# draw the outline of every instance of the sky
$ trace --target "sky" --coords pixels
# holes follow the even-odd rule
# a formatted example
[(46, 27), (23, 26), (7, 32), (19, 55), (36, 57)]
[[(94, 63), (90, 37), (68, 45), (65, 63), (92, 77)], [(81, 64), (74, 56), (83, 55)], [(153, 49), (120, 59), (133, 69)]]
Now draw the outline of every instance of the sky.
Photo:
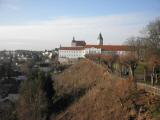
[(101, 32), (104, 39), (104, 44), (123, 44), (125, 40), (130, 37), (139, 35), (140, 31), (143, 30), (148, 23), (154, 20), (158, 17), (160, 17), (160, 0), (0, 0), (0, 51), (5, 49), (12, 50), (19, 49), (36, 50), (53, 49), (61, 46), (70, 46), (70, 43), (74, 35), (76, 40), (85, 40), (89, 44), (97, 44), (98, 42), (97, 38), (99, 33)]

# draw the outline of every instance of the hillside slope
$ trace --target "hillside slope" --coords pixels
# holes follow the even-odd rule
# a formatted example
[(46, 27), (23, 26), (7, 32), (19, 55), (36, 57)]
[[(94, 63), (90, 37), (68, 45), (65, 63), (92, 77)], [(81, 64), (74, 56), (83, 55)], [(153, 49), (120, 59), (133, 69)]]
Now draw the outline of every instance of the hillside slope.
[(110, 79), (110, 76), (106, 68), (96, 64), (93, 62), (88, 60), (84, 60), (72, 66), (68, 69), (66, 70), (61, 74), (56, 77), (55, 85), (55, 89), (56, 89), (58, 95), (62, 96), (66, 94), (70, 94), (76, 91), (76, 92), (84, 89), (88, 89), (95, 85), (97, 83), (101, 81), (102, 80), (106, 79)]
[[(59, 114), (53, 119), (60, 120), (129, 120), (140, 119), (146, 118), (144, 119), (150, 120), (152, 116), (150, 110), (148, 110), (150, 106), (146, 105), (147, 104), (149, 100), (150, 102), (149, 95), (144, 91), (136, 91), (133, 84), (131, 80), (126, 80), (115, 76), (108, 73), (106, 68), (100, 65), (94, 63), (88, 60), (84, 60), (84, 61), (74, 65), (56, 77), (55, 86), (55, 88), (57, 92), (57, 96), (65, 96), (67, 95), (76, 96), (73, 101), (69, 101), (72, 102)], [(82, 95), (77, 95), (80, 91), (85, 91)], [(141, 113), (142, 108), (146, 109)]]

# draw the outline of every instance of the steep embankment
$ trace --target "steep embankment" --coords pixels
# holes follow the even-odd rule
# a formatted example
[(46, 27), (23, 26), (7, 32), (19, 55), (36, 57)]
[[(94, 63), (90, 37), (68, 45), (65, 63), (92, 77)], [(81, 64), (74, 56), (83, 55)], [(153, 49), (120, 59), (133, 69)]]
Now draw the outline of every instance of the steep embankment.
[(55, 85), (55, 89), (56, 89), (58, 95), (62, 96), (66, 94), (70, 94), (74, 92), (78, 92), (79, 91), (88, 89), (95, 85), (99, 82), (105, 79), (110, 79), (110, 76), (106, 68), (103, 67), (94, 63), (94, 62), (88, 60), (84, 60), (72, 66), (61, 74), (56, 77)]
[[(131, 81), (122, 79), (108, 73), (106, 68), (100, 65), (98, 65), (90, 61), (86, 60), (83, 61), (73, 66), (72, 66), (61, 74), (56, 77), (55, 86), (55, 88), (57, 92), (57, 96), (61, 97), (59, 98), (64, 98), (64, 96), (69, 95), (70, 97), (68, 98), (75, 96), (74, 100), (68, 101), (70, 102), (66, 107), (63, 112), (61, 110), (61, 113), (55, 118), (53, 119), (60, 120), (124, 120), (142, 118), (151, 119), (151, 113), (146, 109), (150, 109), (148, 105), (146, 105), (149, 99), (146, 99), (147, 98), (149, 98), (148, 94), (143, 91), (141, 92), (135, 90), (133, 85)], [(62, 101), (66, 103), (66, 99)], [(82, 92), (83, 90), (83, 94), (79, 94)], [(145, 102), (144, 98), (147, 100)]]

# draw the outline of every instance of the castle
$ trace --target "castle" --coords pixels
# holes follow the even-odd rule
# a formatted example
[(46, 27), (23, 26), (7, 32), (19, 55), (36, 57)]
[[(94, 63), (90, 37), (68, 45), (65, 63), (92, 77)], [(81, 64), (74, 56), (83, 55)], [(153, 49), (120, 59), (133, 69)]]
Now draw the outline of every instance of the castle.
[(61, 63), (63, 63), (76, 60), (81, 58), (85, 58), (87, 54), (88, 55), (106, 55), (104, 56), (113, 55), (111, 56), (116, 55), (120, 55), (125, 54), (128, 50), (129, 52), (129, 46), (123, 45), (103, 45), (103, 38), (101, 32), (98, 37), (98, 45), (90, 45), (86, 44), (86, 42), (82, 40), (81, 41), (77, 40), (76, 41), (74, 36), (73, 39), (71, 43), (71, 47), (60, 47), (59, 50), (58, 54), (60, 64)]

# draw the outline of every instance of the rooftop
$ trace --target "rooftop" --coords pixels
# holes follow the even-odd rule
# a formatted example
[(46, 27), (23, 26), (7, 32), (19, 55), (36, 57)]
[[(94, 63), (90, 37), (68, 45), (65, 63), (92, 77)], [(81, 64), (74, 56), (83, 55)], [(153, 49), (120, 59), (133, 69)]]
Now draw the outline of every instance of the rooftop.
[(130, 46), (124, 45), (86, 45), (82, 47), (61, 47), (60, 50), (84, 50), (86, 48), (93, 48), (91, 47), (96, 48), (101, 48), (102, 50), (113, 51), (129, 51), (130, 50)]
[(86, 44), (86, 42), (82, 40), (80, 41), (81, 40), (76, 41), (78, 40), (72, 40), (72, 43), (75, 43), (77, 47), (78, 46), (85, 46)]
[(84, 47), (60, 47), (60, 50), (84, 50), (86, 48)]

